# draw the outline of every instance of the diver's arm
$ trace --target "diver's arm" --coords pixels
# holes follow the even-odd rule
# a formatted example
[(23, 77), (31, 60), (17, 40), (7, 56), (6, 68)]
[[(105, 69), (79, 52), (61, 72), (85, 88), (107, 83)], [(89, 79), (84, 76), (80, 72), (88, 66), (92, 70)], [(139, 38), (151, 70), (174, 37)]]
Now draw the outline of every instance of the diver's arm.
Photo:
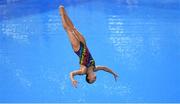
[(97, 71), (101, 70), (111, 73), (114, 77), (116, 81), (118, 76), (118, 75), (109, 68), (105, 66), (96, 66), (95, 71)]
[(70, 78), (74, 87), (77, 88), (77, 83), (78, 83), (74, 78), (75, 75), (80, 75), (84, 74), (84, 72), (80, 70), (78, 70), (70, 72)]

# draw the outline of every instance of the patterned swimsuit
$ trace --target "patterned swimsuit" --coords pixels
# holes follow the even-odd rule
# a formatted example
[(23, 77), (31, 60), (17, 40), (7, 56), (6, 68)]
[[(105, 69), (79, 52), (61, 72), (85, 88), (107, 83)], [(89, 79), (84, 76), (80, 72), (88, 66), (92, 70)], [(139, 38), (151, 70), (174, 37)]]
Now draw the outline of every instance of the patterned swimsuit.
[(81, 42), (80, 43), (80, 49), (79, 50), (75, 52), (79, 57), (80, 59), (80, 63), (79, 61), (80, 65), (83, 65), (87, 67), (88, 68), (91, 66), (95, 66), (95, 62), (88, 49), (86, 45)]

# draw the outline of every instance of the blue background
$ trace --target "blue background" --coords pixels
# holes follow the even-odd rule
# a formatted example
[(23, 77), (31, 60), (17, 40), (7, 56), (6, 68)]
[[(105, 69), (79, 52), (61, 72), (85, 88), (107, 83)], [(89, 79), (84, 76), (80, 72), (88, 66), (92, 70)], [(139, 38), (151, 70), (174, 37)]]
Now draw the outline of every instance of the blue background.
[[(0, 102), (100, 102), (155, 102), (180, 102), (180, 0), (65, 0), (0, 0)], [(65, 31), (63, 30), (58, 10), (59, 4), (63, 4), (76, 27), (85, 37), (89, 48), (95, 60), (97, 65), (105, 65), (111, 68), (120, 75), (117, 82), (114, 81), (113, 76), (101, 71), (97, 73), (97, 80), (94, 84), (90, 85), (85, 82), (85, 76), (80, 76), (74, 77), (78, 80), (79, 84), (77, 89), (72, 87), (69, 77), (69, 72), (79, 69), (78, 57), (74, 54)]]

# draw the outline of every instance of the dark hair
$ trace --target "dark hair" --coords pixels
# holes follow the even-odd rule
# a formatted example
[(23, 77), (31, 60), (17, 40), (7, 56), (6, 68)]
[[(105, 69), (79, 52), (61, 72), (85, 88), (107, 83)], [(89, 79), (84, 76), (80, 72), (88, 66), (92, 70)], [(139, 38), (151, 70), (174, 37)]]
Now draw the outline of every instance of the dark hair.
[(86, 81), (90, 84), (91, 84), (88, 78), (88, 73), (86, 76)]
[(88, 80), (88, 74), (86, 74), (86, 79), (87, 83), (91, 84), (95, 82), (93, 81), (94, 82), (90, 82), (89, 78)]

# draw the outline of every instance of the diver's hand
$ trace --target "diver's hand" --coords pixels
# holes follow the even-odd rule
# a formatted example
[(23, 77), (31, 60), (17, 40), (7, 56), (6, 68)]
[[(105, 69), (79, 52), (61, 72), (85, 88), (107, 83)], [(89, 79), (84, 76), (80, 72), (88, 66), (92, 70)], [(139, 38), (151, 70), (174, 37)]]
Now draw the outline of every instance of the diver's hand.
[(115, 79), (116, 82), (118, 77), (119, 77), (115, 72), (113, 75)]
[(72, 83), (73, 87), (77, 88), (77, 83), (79, 83), (75, 80), (73, 80)]

